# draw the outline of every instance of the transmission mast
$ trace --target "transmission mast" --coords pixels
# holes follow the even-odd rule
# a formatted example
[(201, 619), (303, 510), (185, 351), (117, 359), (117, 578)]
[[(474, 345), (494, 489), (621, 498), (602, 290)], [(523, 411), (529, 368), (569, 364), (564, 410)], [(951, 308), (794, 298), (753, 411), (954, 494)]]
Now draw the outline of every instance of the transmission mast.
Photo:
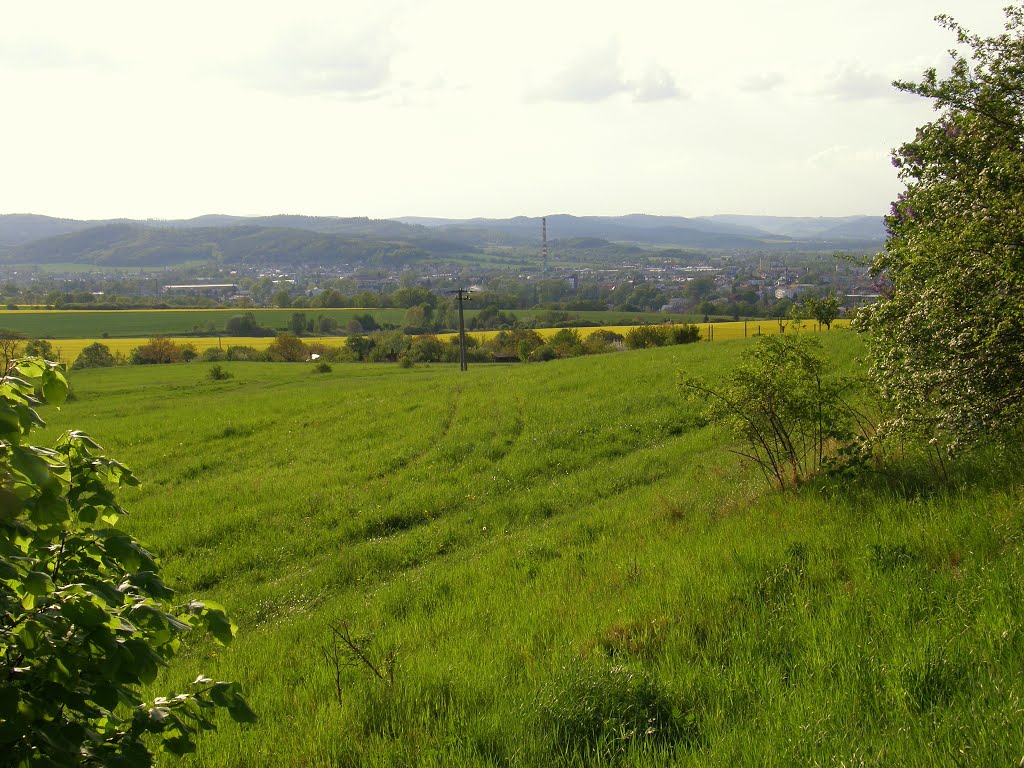
[(548, 270), (548, 249), (546, 225), (546, 217), (542, 217), (542, 250), (543, 270), (543, 274), (547, 274)]

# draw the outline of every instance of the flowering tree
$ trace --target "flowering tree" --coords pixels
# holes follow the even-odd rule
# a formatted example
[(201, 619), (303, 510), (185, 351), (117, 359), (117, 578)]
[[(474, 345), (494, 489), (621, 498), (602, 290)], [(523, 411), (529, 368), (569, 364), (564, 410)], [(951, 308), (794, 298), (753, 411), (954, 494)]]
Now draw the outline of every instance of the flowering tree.
[(884, 285), (883, 298), (863, 315), (858, 324), (867, 330), (875, 376), (893, 411), (889, 429), (918, 431), (954, 450), (1003, 433), (1019, 424), (1024, 410), (1024, 53), (1024, 11), (1008, 7), (1004, 34), (985, 38), (968, 32), (948, 16), (936, 17), (940, 25), (954, 33), (960, 50), (951, 50), (952, 70), (943, 80), (930, 68), (919, 83), (895, 81), (896, 88), (931, 99), (939, 117), (919, 128), (915, 138), (893, 151), (893, 163), (907, 188), (893, 204), (886, 220), (889, 235), (885, 250), (874, 258), (871, 270)]

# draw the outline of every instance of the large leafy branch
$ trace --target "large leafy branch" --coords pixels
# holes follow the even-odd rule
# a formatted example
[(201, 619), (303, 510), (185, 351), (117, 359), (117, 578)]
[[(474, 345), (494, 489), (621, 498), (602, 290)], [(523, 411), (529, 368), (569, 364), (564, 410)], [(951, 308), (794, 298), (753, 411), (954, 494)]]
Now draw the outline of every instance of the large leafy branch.
[(99, 445), (82, 432), (66, 432), (51, 449), (30, 444), (31, 430), (44, 424), (36, 409), (44, 403), (61, 405), (69, 388), (61, 366), (36, 358), (18, 360), (0, 381), (0, 753), (12, 764), (87, 765), (151, 765), (150, 743), (177, 754), (194, 750), (195, 734), (213, 728), (216, 709), (223, 708), (237, 721), (255, 718), (236, 684), (198, 676), (189, 691), (145, 700), (140, 692), (176, 654), (186, 633), (205, 630), (221, 645), (230, 642), (236, 630), (219, 605), (198, 601), (175, 602), (173, 592), (162, 582), (156, 557), (115, 525), (125, 512), (114, 497), (117, 489), (139, 482), (128, 468), (103, 454)]

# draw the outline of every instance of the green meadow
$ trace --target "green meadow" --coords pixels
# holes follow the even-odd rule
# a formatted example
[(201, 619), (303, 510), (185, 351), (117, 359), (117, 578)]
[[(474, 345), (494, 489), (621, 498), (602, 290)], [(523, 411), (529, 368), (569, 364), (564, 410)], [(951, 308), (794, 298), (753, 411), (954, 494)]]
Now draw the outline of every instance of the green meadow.
[(379, 323), (400, 324), (404, 315), (405, 309), (253, 309), (238, 308), (230, 309), (132, 310), (0, 310), (0, 326), (23, 333), (31, 338), (76, 339), (94, 339), (106, 337), (148, 337), (156, 335), (181, 335), (195, 333), (223, 333), (228, 319), (244, 312), (252, 312), (259, 324), (274, 330), (286, 330), (293, 312), (303, 312), (311, 319), (321, 315), (332, 317), (343, 325), (357, 315), (371, 313)]
[[(704, 421), (702, 404), (685, 400), (676, 389), (678, 371), (718, 380), (752, 342), (743, 339), (522, 365), (456, 366), (337, 365), (322, 375), (306, 364), (222, 363), (232, 378), (210, 381), (206, 364), (139, 366), (73, 372), (73, 399), (60, 410), (46, 409), (47, 440), (67, 428), (83, 429), (137, 473), (144, 484), (121, 495), (131, 514), (123, 524), (160, 556), (167, 580), (182, 598), (202, 597), (223, 603), (240, 629), (228, 649), (196, 639), (155, 688), (184, 687), (199, 674), (240, 682), (260, 721), (250, 726), (224, 721), (183, 764), (208, 766), (1009, 765), (1024, 755), (1024, 517), (1015, 456), (979, 454), (950, 467), (944, 483), (910, 451), (854, 478), (824, 478), (782, 495), (733, 453), (730, 437)], [(844, 331), (821, 335), (833, 371), (861, 374), (859, 339)], [(346, 632), (363, 658), (345, 648), (335, 630)]]

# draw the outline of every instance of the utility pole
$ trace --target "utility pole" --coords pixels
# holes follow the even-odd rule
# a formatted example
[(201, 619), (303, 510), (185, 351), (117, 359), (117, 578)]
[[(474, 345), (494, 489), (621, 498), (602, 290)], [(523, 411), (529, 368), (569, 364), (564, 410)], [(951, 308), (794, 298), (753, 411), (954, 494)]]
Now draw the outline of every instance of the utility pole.
[(465, 333), (463, 302), (470, 300), (469, 294), (472, 290), (463, 288), (447, 292), (454, 294), (458, 302), (459, 316), (459, 349), (460, 371), (468, 371), (466, 358)]

